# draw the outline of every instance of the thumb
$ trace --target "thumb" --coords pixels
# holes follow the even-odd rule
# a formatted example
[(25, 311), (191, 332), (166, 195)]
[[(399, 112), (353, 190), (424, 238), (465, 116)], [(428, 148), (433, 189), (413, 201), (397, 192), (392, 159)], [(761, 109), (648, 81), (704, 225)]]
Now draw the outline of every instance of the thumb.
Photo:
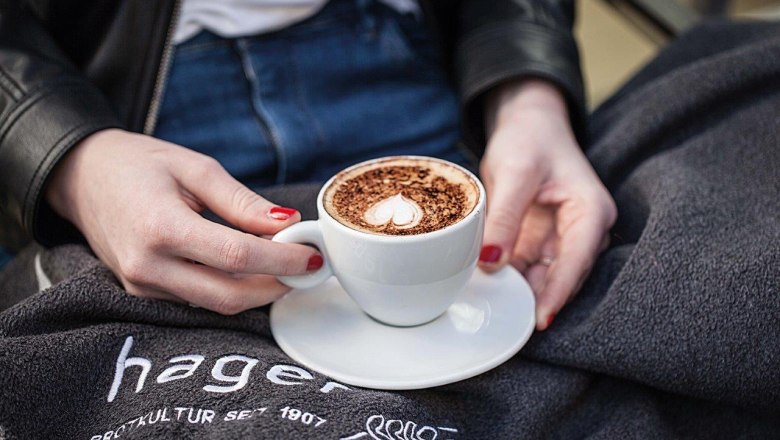
[(523, 219), (538, 190), (541, 180), (537, 173), (528, 173), (524, 175), (517, 173), (511, 173), (500, 176), (495, 176), (490, 190), (488, 194), (488, 205), (483, 246), (480, 254), (479, 265), (482, 269), (491, 272), (499, 269), (510, 260), (520, 231)]
[(211, 158), (199, 159), (195, 166), (187, 166), (173, 171), (182, 186), (207, 207), (222, 218), (243, 231), (258, 235), (267, 234), (274, 234), (300, 220), (300, 215), (296, 209), (277, 206), (262, 197), (242, 184), (234, 178), (215, 160)]

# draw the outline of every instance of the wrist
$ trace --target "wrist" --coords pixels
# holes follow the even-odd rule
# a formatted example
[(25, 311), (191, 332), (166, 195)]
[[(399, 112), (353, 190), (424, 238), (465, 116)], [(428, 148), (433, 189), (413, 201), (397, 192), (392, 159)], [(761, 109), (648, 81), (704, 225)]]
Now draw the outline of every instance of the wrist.
[(546, 80), (535, 78), (524, 78), (505, 83), (497, 87), (489, 93), (486, 99), (486, 118), (485, 122), (488, 135), (498, 128), (505, 125), (515, 126), (522, 125), (536, 117), (540, 116), (550, 121), (558, 121), (569, 127), (569, 118), (567, 105), (564, 96), (556, 86)]
[(97, 146), (108, 141), (114, 136), (125, 131), (117, 129), (104, 129), (96, 132), (81, 140), (64, 155), (56, 165), (47, 181), (44, 191), (45, 199), (56, 213), (78, 226), (77, 210), (79, 182), (85, 178), (84, 174), (81, 170), (87, 154)]

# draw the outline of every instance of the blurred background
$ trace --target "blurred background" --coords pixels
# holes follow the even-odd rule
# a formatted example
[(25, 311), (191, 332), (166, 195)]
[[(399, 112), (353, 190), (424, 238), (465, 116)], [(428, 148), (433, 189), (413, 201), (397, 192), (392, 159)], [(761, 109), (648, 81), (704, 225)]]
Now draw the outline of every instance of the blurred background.
[(727, 17), (741, 19), (759, 19), (780, 20), (780, 0), (579, 0), (576, 4), (579, 11), (575, 31), (579, 44), (590, 108), (594, 108), (605, 99), (677, 34), (702, 19), (710, 17)]

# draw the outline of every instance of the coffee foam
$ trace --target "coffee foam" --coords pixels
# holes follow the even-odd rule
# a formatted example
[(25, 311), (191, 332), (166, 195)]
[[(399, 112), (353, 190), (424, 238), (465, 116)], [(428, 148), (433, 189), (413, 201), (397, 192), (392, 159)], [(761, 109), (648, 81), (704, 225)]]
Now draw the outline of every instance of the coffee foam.
[(385, 235), (412, 235), (435, 231), (456, 223), (469, 214), (476, 206), (479, 196), (479, 188), (470, 176), (452, 165), (434, 160), (401, 157), (381, 160), (341, 172), (326, 190), (323, 201), (326, 211), (339, 222), (351, 228), (364, 232)]
[(413, 200), (404, 197), (402, 192), (374, 203), (363, 215), (363, 220), (367, 223), (375, 227), (381, 227), (391, 223), (398, 229), (407, 229), (415, 227), (420, 224), (424, 214), (422, 208)]

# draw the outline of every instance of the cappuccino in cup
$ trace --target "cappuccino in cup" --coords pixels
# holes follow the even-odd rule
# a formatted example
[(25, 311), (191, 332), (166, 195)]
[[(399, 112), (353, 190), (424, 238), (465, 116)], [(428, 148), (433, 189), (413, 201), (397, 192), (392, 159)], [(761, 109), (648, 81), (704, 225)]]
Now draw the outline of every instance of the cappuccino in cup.
[(377, 161), (339, 173), (325, 191), (323, 202), (325, 210), (336, 220), (343, 225), (362, 232), (387, 235), (416, 235), (435, 231), (456, 223), (473, 211), (479, 198), (479, 189), (473, 178), (459, 168), (444, 162), (426, 159), (404, 158), (394, 158)]
[(378, 321), (395, 326), (410, 326), (424, 324), (443, 314), (459, 295), (474, 272), (482, 243), (486, 201), (485, 191), (478, 179), (462, 167), (440, 159), (415, 156), (400, 156), (373, 160), (358, 164), (337, 174), (324, 185), (317, 198), (318, 220), (296, 223), (275, 235), (274, 241), (317, 245), (324, 257), (323, 268), (307, 275), (278, 277), (280, 281), (291, 287), (302, 289), (314, 287), (334, 275), (344, 289), (363, 311)]

